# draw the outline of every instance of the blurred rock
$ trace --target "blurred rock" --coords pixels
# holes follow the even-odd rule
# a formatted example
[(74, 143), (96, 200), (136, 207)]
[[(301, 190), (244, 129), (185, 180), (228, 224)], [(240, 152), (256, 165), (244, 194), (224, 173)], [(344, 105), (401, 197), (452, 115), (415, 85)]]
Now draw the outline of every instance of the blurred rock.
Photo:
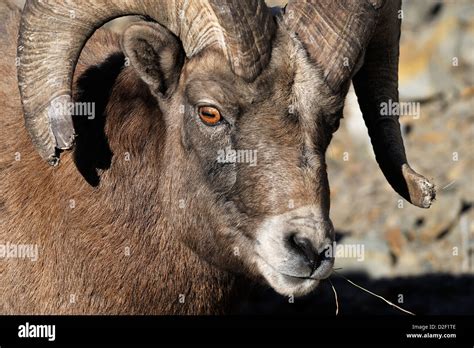
[[(400, 91), (400, 99), (405, 100), (425, 100), (445, 94), (458, 93), (465, 87), (474, 85), (474, 3), (470, 1), (404, 1), (403, 6), (403, 22), (402, 39), (400, 51), (400, 71), (399, 75)], [(465, 73), (470, 70), (470, 74)]]
[(391, 273), (391, 260), (390, 249), (387, 243), (379, 236), (377, 232), (373, 231), (363, 237), (363, 238), (350, 236), (343, 239), (338, 245), (363, 246), (363, 258), (347, 257), (348, 256), (336, 257), (334, 269), (342, 268), (339, 272), (344, 273), (360, 271), (362, 269), (373, 278), (379, 278)]
[[(331, 190), (331, 217), (336, 228), (343, 236), (341, 243), (357, 243), (365, 245), (366, 254), (363, 262), (357, 262), (352, 259), (337, 260), (338, 267), (351, 271), (362, 270), (373, 277), (415, 275), (440, 272), (465, 273), (474, 273), (472, 257), (474, 253), (474, 226), (472, 208), (474, 193), (474, 107), (471, 95), (456, 95), (449, 99), (422, 103), (419, 117), (405, 116), (401, 118), (408, 157), (414, 168), (431, 179), (437, 186), (437, 199), (430, 209), (421, 209), (411, 205), (396, 194), (387, 183), (377, 165), (370, 147), (362, 146), (347, 128), (352, 125), (345, 119), (341, 124), (340, 130), (336, 133), (328, 151), (328, 167)], [(463, 234), (460, 221), (465, 221)]]
[(387, 240), (390, 251), (391, 252), (393, 256), (398, 258), (402, 252), (407, 242), (406, 238), (403, 234), (400, 228), (396, 227), (397, 228), (390, 228), (386, 231), (385, 235), (385, 239)]

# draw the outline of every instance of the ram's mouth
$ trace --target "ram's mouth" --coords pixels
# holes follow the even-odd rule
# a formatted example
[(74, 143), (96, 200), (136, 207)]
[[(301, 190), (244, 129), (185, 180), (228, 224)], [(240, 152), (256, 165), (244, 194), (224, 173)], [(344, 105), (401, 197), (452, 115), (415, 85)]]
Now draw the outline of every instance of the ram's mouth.
[(315, 289), (321, 280), (326, 278), (331, 274), (335, 259), (327, 252), (333, 241), (334, 230), (330, 219), (322, 212), (320, 207), (310, 204), (280, 214), (266, 217), (261, 223), (256, 232), (254, 243), (255, 263), (260, 274), (273, 289), (283, 295), (303, 296)]
[(278, 270), (274, 267), (262, 257), (257, 255), (256, 263), (260, 273), (269, 285), (278, 293), (285, 296), (293, 296), (297, 297), (306, 295), (315, 289), (319, 284), (322, 279), (289, 274)]

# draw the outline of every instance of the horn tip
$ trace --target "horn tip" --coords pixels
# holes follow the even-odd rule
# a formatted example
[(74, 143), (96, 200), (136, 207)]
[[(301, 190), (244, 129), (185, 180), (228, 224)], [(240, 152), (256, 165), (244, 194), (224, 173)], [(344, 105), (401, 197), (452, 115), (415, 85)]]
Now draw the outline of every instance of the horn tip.
[(53, 167), (57, 167), (58, 166), (60, 162), (60, 158), (59, 157), (54, 155), (47, 159), (47, 163), (51, 166)]
[(423, 176), (417, 173), (406, 164), (403, 164), (403, 175), (406, 181), (408, 187), (409, 195), (409, 199), (412, 204), (421, 208), (430, 208), (436, 197), (436, 192), (435, 185)]
[(49, 166), (56, 167), (59, 165), (60, 161), (60, 154), (59, 156), (60, 151), (56, 148), (53, 147), (51, 151), (48, 147), (48, 149), (41, 148), (37, 148), (40, 156), (42, 160), (44, 160)]

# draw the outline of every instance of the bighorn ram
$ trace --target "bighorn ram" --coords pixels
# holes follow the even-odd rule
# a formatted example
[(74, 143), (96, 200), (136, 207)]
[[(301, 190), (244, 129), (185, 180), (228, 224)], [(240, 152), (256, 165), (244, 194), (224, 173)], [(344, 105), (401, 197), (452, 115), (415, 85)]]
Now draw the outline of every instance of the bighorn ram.
[[(419, 207), (429, 207), (434, 196), (434, 186), (408, 166), (397, 115), (381, 116), (380, 103), (398, 101), (397, 80), (400, 28), (398, 0), (292, 1), (283, 9), (268, 9), (262, 0), (101, 0), (79, 1), (27, 1), (21, 17), (14, 12), (0, 25), (2, 45), (0, 93), (2, 110), (1, 151), (0, 243), (38, 245), (38, 261), (10, 258), (0, 261), (0, 313), (227, 313), (250, 279), (264, 281), (281, 294), (304, 295), (331, 273), (333, 258), (325, 251), (333, 239), (333, 228), (329, 218), (329, 190), (324, 153), (340, 120), (345, 94), (353, 81), (379, 166), (390, 184), (401, 196)], [(144, 20), (130, 25), (119, 42), (114, 35), (96, 29), (109, 20), (126, 15), (139, 15)], [(257, 165), (234, 161), (227, 164), (217, 160), (218, 151), (228, 148), (257, 151)], [(85, 117), (67, 106), (73, 101), (89, 103), (95, 107), (95, 117)], [(14, 32), (19, 27), (18, 44)]]

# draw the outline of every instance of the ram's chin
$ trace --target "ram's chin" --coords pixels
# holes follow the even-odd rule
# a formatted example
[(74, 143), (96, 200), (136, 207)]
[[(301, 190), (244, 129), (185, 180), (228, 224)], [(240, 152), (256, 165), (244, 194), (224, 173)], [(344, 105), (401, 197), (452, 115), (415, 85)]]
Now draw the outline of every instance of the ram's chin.
[(259, 271), (263, 276), (267, 283), (278, 293), (285, 296), (290, 296), (299, 297), (308, 294), (316, 288), (319, 284), (319, 280), (311, 279), (304, 279), (290, 276), (282, 274), (277, 271), (270, 266), (263, 260), (257, 260), (257, 264)]

